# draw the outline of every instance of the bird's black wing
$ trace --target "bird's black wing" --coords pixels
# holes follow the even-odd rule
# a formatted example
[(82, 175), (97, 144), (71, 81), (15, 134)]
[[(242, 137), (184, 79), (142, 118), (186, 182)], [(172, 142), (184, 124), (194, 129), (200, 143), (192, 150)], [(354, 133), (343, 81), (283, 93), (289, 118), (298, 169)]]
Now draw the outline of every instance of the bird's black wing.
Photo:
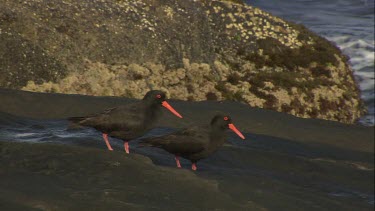
[(208, 135), (208, 131), (202, 128), (198, 127), (191, 127), (189, 128), (183, 129), (170, 134), (164, 136), (144, 138), (141, 142), (141, 145), (148, 146), (152, 146), (162, 148), (169, 152), (177, 154), (190, 154), (197, 153), (205, 149), (207, 146), (209, 139)]
[(134, 103), (132, 104), (128, 104), (113, 108), (108, 109), (100, 113), (93, 115), (85, 117), (75, 117), (68, 119), (81, 125), (86, 126), (93, 127), (99, 130), (106, 132), (121, 130), (125, 132), (127, 131), (131, 131), (135, 129), (139, 129), (142, 125), (144, 120), (144, 112), (142, 112), (142, 104), (138, 103)]

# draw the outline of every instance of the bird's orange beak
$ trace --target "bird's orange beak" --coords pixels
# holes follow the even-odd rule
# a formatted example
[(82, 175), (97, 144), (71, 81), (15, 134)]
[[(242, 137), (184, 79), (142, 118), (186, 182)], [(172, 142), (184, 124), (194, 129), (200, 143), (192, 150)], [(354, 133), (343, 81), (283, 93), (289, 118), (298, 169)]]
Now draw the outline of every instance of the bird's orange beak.
[(237, 135), (243, 139), (245, 139), (245, 138), (241, 132), (233, 125), (235, 124), (229, 124), (229, 128), (237, 134)]
[(184, 118), (170, 105), (169, 104), (169, 103), (165, 101), (162, 102), (162, 106), (163, 106), (173, 113), (175, 115), (179, 117), (180, 118)]

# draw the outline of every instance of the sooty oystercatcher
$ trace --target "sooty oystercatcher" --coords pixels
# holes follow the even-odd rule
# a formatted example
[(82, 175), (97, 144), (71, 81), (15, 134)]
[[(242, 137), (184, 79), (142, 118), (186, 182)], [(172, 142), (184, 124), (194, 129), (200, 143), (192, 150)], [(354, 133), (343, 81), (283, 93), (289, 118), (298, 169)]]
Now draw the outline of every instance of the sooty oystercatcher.
[(234, 126), (230, 117), (226, 115), (218, 114), (212, 118), (210, 125), (204, 126), (195, 126), (180, 130), (176, 132), (167, 135), (156, 137), (151, 137), (142, 139), (139, 146), (149, 146), (161, 148), (175, 155), (176, 164), (178, 168), (181, 168), (179, 158), (180, 156), (191, 161), (193, 170), (197, 169), (196, 165), (197, 161), (207, 157), (219, 149), (224, 143), (226, 139), (226, 130), (230, 129), (236, 133), (240, 138), (245, 139), (241, 132)]
[(155, 90), (147, 92), (141, 101), (130, 104), (124, 105), (106, 110), (104, 112), (84, 117), (72, 117), (68, 119), (77, 125), (92, 127), (103, 133), (103, 137), (108, 148), (108, 150), (113, 150), (108, 140), (108, 136), (118, 138), (124, 140), (124, 148), (126, 153), (129, 153), (129, 148), (128, 141), (139, 137), (145, 134), (152, 127), (154, 122), (161, 116), (161, 108), (162, 106), (166, 108), (181, 119), (183, 117), (166, 102), (166, 96), (163, 91)]

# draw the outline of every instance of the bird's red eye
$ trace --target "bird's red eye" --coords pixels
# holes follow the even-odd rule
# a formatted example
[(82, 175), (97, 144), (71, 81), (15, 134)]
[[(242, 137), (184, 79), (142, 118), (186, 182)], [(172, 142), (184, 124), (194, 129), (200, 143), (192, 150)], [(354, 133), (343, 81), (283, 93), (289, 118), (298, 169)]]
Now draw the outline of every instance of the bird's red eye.
[(161, 95), (159, 94), (155, 96), (157, 97), (156, 98), (160, 99), (161, 97)]
[(226, 122), (229, 118), (225, 116), (224, 119)]

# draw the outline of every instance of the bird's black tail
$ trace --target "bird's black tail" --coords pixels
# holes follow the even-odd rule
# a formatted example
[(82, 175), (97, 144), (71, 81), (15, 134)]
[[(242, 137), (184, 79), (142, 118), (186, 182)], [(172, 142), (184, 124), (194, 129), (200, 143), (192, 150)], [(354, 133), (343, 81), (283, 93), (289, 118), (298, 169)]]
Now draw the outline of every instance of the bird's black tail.
[(87, 118), (88, 117), (71, 117), (67, 119), (73, 123), (79, 124), (81, 122)]
[(87, 117), (71, 117), (67, 119), (70, 123), (69, 122), (68, 129), (70, 130), (79, 129), (83, 127), (84, 127), (83, 123), (86, 118)]

